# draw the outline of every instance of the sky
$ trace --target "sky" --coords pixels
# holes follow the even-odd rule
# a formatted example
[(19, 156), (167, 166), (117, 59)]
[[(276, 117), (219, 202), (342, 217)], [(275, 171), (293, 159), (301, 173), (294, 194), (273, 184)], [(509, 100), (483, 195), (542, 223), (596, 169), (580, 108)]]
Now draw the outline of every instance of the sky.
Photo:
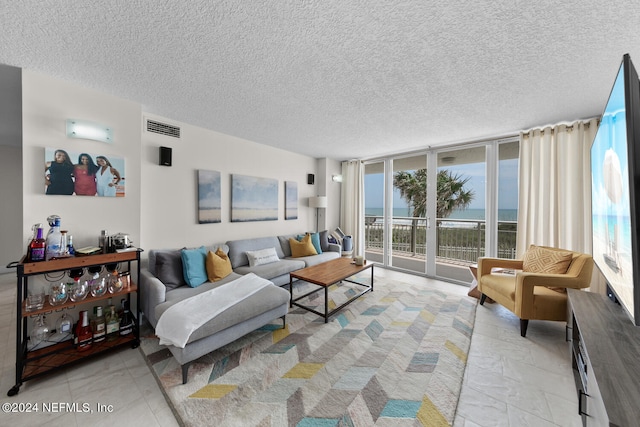
[[(517, 209), (518, 197), (518, 159), (511, 159), (499, 161), (499, 182), (498, 209)], [(446, 167), (453, 172), (459, 174), (464, 178), (469, 178), (467, 188), (473, 190), (475, 195), (474, 199), (468, 208), (471, 209), (485, 209), (485, 162), (478, 163)], [(367, 208), (382, 208), (383, 204), (383, 196), (382, 192), (383, 184), (383, 174), (371, 174), (365, 176), (365, 204)], [(407, 204), (405, 200), (401, 198), (399, 190), (394, 189), (393, 204), (395, 208), (406, 208)]]

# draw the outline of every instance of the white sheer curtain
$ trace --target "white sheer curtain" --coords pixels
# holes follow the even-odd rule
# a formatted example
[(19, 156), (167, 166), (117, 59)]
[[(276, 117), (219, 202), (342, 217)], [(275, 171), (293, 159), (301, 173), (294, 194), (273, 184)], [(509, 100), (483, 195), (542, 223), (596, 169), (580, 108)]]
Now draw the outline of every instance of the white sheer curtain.
[(342, 230), (348, 235), (351, 235), (354, 247), (354, 255), (364, 255), (364, 166), (362, 162), (358, 160), (351, 160), (342, 163), (342, 174), (343, 178), (341, 196), (341, 203), (340, 222)]
[(557, 247), (591, 254), (591, 183), (590, 148), (597, 129), (597, 118), (587, 121), (579, 121), (569, 125), (559, 125), (542, 129), (534, 129), (520, 135), (520, 164), (518, 230), (516, 248), (517, 256), (521, 257), (528, 246), (532, 244)]

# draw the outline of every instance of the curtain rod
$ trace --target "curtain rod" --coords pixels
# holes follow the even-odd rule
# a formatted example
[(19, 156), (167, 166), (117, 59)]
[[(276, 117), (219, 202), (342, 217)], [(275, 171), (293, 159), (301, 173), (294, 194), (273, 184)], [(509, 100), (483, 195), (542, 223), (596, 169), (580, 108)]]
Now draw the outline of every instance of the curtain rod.
[(399, 157), (397, 156), (407, 157), (416, 154), (421, 154), (428, 150), (442, 150), (464, 146), (475, 145), (475, 144), (480, 145), (484, 143), (491, 142), (504, 143), (518, 141), (520, 135), (511, 133), (506, 135), (485, 138), (477, 140), (471, 140), (460, 142), (456, 142), (448, 144), (436, 145), (435, 146), (429, 145), (419, 149), (402, 152), (389, 153), (385, 155), (370, 157), (365, 157), (358, 160), (369, 162), (371, 161), (382, 160), (391, 157)]
[(531, 133), (537, 131), (544, 133), (549, 129), (552, 135), (555, 133), (555, 129), (561, 126), (565, 126), (565, 127), (568, 132), (572, 132), (574, 126), (578, 126), (580, 121), (584, 126), (587, 130), (590, 126), (590, 122), (595, 119), (596, 121), (596, 126), (599, 126), (601, 119), (595, 117), (590, 119), (580, 120), (576, 121), (570, 124), (560, 123), (553, 125), (547, 125), (543, 127), (539, 128), (531, 129), (522, 132), (522, 136), (525, 137), (530, 136)]

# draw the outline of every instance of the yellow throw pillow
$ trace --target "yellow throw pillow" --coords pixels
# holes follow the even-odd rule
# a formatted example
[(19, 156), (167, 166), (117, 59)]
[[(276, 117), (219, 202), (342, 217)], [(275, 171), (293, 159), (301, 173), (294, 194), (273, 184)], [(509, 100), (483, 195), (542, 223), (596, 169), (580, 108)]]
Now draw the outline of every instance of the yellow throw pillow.
[(311, 235), (308, 234), (303, 237), (301, 241), (297, 241), (296, 239), (292, 238), (289, 239), (291, 249), (292, 257), (302, 257), (314, 255), (317, 255), (317, 252), (311, 240)]
[(227, 276), (232, 272), (231, 262), (230, 261), (227, 254), (219, 247), (216, 252), (208, 251), (206, 259), (206, 268), (208, 279), (212, 282), (218, 281)]
[(531, 245), (524, 255), (523, 262), (523, 271), (526, 272), (556, 274), (565, 274), (570, 266), (573, 256), (571, 252), (554, 250), (548, 249), (533, 245)]

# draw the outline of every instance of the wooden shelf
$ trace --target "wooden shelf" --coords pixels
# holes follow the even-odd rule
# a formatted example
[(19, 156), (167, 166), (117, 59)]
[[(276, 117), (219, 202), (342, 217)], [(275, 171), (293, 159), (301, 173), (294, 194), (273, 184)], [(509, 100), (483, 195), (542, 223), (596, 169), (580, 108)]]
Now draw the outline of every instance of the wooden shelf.
[(121, 262), (134, 261), (138, 259), (138, 251), (131, 251), (129, 252), (102, 254), (69, 257), (39, 262), (24, 262), (24, 257), (18, 265), (18, 268), (22, 268), (23, 275), (41, 274), (45, 273), (86, 267), (94, 265), (117, 263)]
[(109, 350), (129, 344), (137, 346), (138, 342), (135, 333), (125, 336), (119, 336), (113, 341), (105, 341), (98, 343), (92, 343), (92, 347), (86, 350), (80, 351), (74, 346), (73, 340), (68, 340), (40, 349), (28, 352), (24, 364), (24, 368), (22, 378), (24, 381), (46, 372), (76, 363), (85, 358), (102, 353)]

